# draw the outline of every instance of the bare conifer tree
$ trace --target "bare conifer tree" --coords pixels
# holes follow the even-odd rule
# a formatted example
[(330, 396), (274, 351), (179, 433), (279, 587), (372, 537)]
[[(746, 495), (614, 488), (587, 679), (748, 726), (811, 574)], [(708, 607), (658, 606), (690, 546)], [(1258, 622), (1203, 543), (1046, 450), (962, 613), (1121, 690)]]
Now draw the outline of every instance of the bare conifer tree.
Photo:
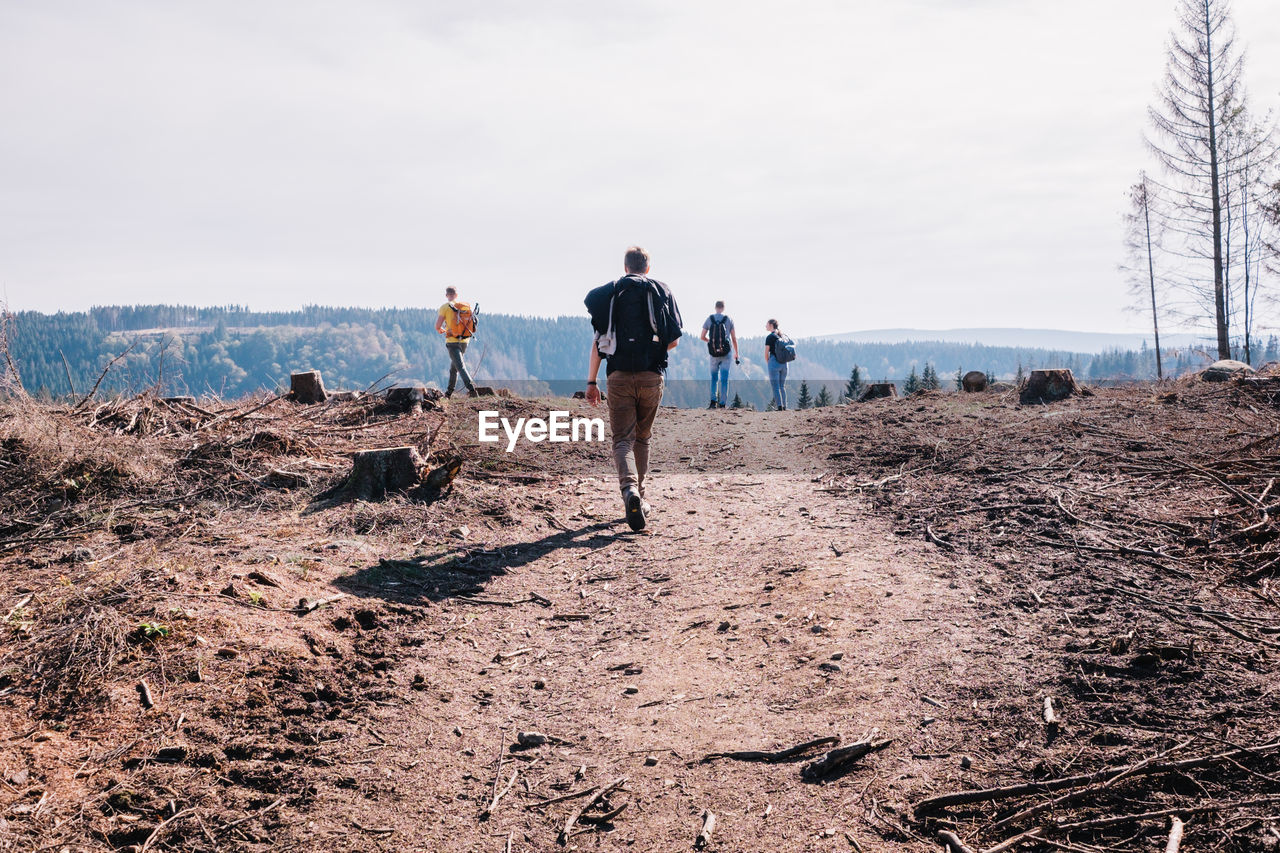
[[(1273, 128), (1256, 123), (1247, 109), (1241, 108), (1231, 114), (1224, 128), (1224, 147), (1231, 167), (1225, 171), (1224, 185), (1227, 253), (1224, 259), (1228, 273), (1235, 269), (1235, 280), (1229, 279), (1227, 288), (1229, 313), (1243, 331), (1243, 354), (1246, 362), (1253, 364), (1253, 334), (1258, 296), (1263, 290), (1264, 259), (1270, 242), (1274, 242), (1274, 230), (1267, 212), (1268, 198), (1274, 189), (1267, 182), (1275, 180), (1276, 151)], [(1242, 291), (1240, 300), (1232, 299), (1233, 288), (1238, 285)]]
[(1134, 279), (1133, 292), (1142, 295), (1142, 301), (1146, 301), (1145, 291), (1149, 290), (1155, 347), (1155, 354), (1158, 379), (1163, 379), (1162, 358), (1159, 333), (1159, 314), (1154, 256), (1159, 236), (1158, 230), (1163, 219), (1161, 210), (1155, 212), (1155, 230), (1153, 230), (1153, 208), (1157, 203), (1157, 196), (1147, 174), (1142, 172), (1139, 181), (1130, 188), (1131, 211), (1126, 215), (1128, 227), (1126, 246), (1130, 256), (1130, 262), (1126, 269), (1132, 273), (1137, 273)]
[[(1174, 203), (1181, 210), (1174, 219), (1186, 237), (1186, 254), (1212, 261), (1212, 283), (1196, 275), (1212, 305), (1219, 358), (1231, 357), (1227, 282), (1223, 187), (1224, 171), (1234, 165), (1225, 158), (1221, 140), (1228, 115), (1245, 104), (1242, 81), (1243, 55), (1236, 47), (1228, 0), (1178, 0), (1178, 22), (1170, 39), (1165, 77), (1160, 90), (1158, 104), (1148, 111), (1157, 135), (1147, 141), (1171, 177), (1169, 189), (1179, 196)], [(1243, 150), (1233, 154), (1241, 158)]]

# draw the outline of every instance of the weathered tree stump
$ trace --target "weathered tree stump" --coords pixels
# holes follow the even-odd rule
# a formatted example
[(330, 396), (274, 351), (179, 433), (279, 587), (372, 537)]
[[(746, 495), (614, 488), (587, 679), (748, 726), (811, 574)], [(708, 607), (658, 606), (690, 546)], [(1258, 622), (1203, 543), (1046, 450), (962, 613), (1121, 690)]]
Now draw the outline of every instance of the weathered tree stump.
[(1219, 360), (1208, 367), (1199, 374), (1199, 378), (1203, 381), (1212, 382), (1222, 382), (1241, 376), (1252, 376), (1256, 371), (1248, 364), (1235, 360)]
[(1082, 392), (1070, 369), (1036, 369), (1031, 371), (1020, 391), (1019, 399), (1022, 404), (1043, 403), (1058, 401), (1073, 395), (1080, 395)]
[(361, 450), (354, 455), (352, 470), (346, 485), (353, 497), (367, 501), (382, 500), (389, 491), (400, 491), (419, 485), (426, 463), (414, 446)]
[(965, 373), (961, 379), (962, 385), (962, 390), (966, 392), (981, 392), (987, 390), (988, 383), (986, 373), (976, 370)]
[(291, 374), (291, 387), (290, 396), (294, 401), (307, 405), (323, 403), (327, 396), (324, 388), (321, 374), (318, 370)]
[(422, 385), (404, 385), (389, 388), (385, 394), (385, 399), (387, 408), (402, 412), (416, 411), (421, 409), (426, 399), (426, 387)]
[(895, 383), (873, 383), (868, 385), (857, 401), (862, 402), (882, 398), (894, 398), (899, 397)]

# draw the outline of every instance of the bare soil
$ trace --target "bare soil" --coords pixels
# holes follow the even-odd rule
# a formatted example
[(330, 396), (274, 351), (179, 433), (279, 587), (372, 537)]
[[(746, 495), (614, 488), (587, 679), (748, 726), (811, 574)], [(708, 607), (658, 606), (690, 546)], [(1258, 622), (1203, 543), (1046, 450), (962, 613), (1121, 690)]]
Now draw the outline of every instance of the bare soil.
[[(981, 850), (1030, 831), (1017, 850), (1163, 850), (1171, 814), (1187, 821), (1185, 850), (1278, 850), (1280, 606), (1269, 585), (1280, 559), (1272, 515), (1280, 506), (1280, 414), (1267, 383), (1107, 389), (1049, 406), (1019, 406), (1013, 394), (938, 394), (792, 413), (662, 410), (655, 433), (649, 530), (635, 535), (624, 523), (607, 445), (522, 443), (514, 453), (476, 442), (476, 409), (544, 418), (551, 407), (598, 415), (572, 401), (454, 400), (445, 410), (395, 415), (364, 401), (305, 408), (281, 400), (193, 407), (144, 397), (73, 409), (14, 402), (0, 420), (0, 824), (0, 850), (690, 850), (709, 810), (716, 818), (710, 851), (937, 850), (940, 829)], [(355, 450), (408, 444), (463, 467), (451, 485), (364, 504), (338, 491)], [(780, 751), (826, 737), (889, 742), (829, 777), (805, 771), (833, 742), (768, 762), (717, 753)], [(929, 797), (1128, 768), (1127, 775), (975, 802), (929, 805)], [(601, 803), (591, 795), (623, 778)], [(1045, 724), (1046, 696), (1060, 722)]]

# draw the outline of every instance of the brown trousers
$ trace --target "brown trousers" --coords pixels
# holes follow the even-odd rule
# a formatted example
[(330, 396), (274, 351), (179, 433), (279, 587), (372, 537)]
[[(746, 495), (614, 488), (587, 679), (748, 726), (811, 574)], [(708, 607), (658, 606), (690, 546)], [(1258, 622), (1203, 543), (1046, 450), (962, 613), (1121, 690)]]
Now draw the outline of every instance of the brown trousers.
[(629, 372), (617, 371), (607, 376), (607, 400), (615, 463), (617, 468), (620, 488), (624, 490), (630, 486), (636, 487), (644, 495), (644, 481), (648, 466), (650, 436), (663, 393), (663, 375), (657, 372)]

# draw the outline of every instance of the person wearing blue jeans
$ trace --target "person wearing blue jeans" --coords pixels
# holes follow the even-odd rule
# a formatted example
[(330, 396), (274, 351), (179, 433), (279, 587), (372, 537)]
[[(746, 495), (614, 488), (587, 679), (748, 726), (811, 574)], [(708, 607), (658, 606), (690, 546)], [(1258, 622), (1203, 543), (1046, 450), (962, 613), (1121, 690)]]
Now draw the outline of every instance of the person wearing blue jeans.
[(773, 396), (773, 403), (778, 410), (786, 410), (787, 406), (786, 399), (785, 385), (788, 369), (788, 364), (778, 362), (774, 354), (774, 346), (778, 339), (778, 323), (776, 319), (769, 319), (766, 324), (766, 331), (769, 333), (765, 339), (767, 367)]
[[(702, 326), (701, 340), (707, 342), (710, 359), (711, 402), (708, 408), (724, 408), (727, 395), (727, 383), (730, 366), (730, 358), (734, 364), (740, 363), (736, 333), (732, 319), (723, 313), (725, 305), (724, 301), (716, 301), (715, 306), (715, 313), (709, 316)], [(717, 395), (717, 384), (719, 384), (719, 392)]]

